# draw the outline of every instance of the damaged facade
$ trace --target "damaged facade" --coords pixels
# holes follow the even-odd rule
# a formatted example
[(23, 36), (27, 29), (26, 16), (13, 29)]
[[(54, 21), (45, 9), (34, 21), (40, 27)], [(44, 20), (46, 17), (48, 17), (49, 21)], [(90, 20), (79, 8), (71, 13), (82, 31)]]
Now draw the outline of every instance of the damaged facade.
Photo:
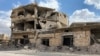
[[(11, 38), (15, 45), (22, 45), (24, 46), (29, 44), (33, 44), (36, 46), (34, 47), (39, 47), (40, 45), (44, 45), (50, 47), (66, 46), (73, 47), (71, 46), (80, 47), (86, 47), (91, 45), (95, 42), (100, 42), (100, 23), (73, 23), (69, 28), (68, 22), (68, 18), (65, 14), (58, 12), (53, 9), (44, 7), (41, 7), (36, 4), (28, 4), (30, 5), (22, 6), (21, 6), (17, 8), (13, 9), (11, 16), (12, 24), (11, 26), (12, 34)], [(97, 40), (99, 41), (96, 41)]]
[(42, 44), (49, 46), (58, 46), (62, 44), (60, 43), (61, 37), (61, 32), (64, 32), (62, 31), (57, 31), (54, 29), (66, 28), (68, 25), (68, 20), (66, 20), (67, 16), (65, 14), (57, 12), (53, 9), (49, 8), (41, 7), (35, 4), (29, 4), (29, 5), (18, 7), (20, 8), (13, 9), (13, 11), (11, 16), (12, 20), (11, 18), (12, 22), (11, 28), (12, 32), (12, 39), (15, 43), (16, 45), (19, 44), (26, 45), (30, 43), (31, 44), (36, 44), (36, 46)]

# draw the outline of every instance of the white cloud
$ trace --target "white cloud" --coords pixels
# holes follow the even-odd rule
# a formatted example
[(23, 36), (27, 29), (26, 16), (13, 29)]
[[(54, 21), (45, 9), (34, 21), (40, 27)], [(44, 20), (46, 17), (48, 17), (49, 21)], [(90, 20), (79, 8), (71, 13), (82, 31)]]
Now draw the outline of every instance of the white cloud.
[(92, 12), (87, 9), (83, 9), (81, 10), (77, 10), (71, 15), (69, 21), (71, 22), (69, 23), (76, 22), (95, 22), (99, 21), (100, 23), (100, 16), (98, 16), (93, 12)]
[(18, 1), (17, 4), (13, 3), (13, 8), (17, 8), (17, 7), (21, 6), (21, 2)]
[(98, 9), (100, 9), (100, 0), (85, 0), (84, 3), (89, 5), (93, 5)]
[(30, 0), (30, 3), (34, 3), (36, 1), (34, 0)]
[[(56, 11), (60, 10), (60, 2), (59, 4), (58, 0), (40, 0), (40, 2), (38, 2), (39, 6), (41, 6), (51, 8), (56, 10)], [(30, 3), (34, 3), (36, 1), (34, 0), (30, 0)]]
[(40, 1), (39, 5), (42, 6), (52, 8), (56, 10), (60, 10), (60, 5), (58, 1), (59, 0), (45, 0), (43, 1), (44, 0)]
[(11, 10), (7, 11), (0, 11), (0, 34), (6, 34), (10, 35), (11, 29), (10, 31), (11, 21), (10, 17), (11, 13)]

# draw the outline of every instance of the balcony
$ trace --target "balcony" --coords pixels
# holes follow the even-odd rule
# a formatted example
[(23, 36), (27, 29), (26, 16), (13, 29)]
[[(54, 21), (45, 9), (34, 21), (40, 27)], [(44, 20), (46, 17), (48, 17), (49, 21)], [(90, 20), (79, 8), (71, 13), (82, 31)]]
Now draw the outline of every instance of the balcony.
[(14, 18), (12, 18), (12, 22), (24, 21), (30, 21), (34, 20), (35, 16), (33, 15), (34, 16), (29, 15), (25, 16), (21, 15), (19, 16), (18, 16)]
[(21, 34), (28, 33), (34, 33), (36, 31), (34, 30), (13, 30), (12, 33), (17, 34), (23, 33)]

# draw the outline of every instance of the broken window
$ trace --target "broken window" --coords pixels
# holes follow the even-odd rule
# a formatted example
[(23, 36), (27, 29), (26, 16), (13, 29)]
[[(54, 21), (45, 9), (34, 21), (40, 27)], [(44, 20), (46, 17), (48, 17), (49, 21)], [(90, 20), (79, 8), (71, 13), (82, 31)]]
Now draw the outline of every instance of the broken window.
[[(34, 21), (28, 21), (25, 26), (25, 30), (30, 29), (34, 29)], [(41, 29), (41, 25), (38, 23), (37, 25), (36, 23), (36, 28), (39, 29)]]
[(67, 36), (63, 36), (63, 45), (68, 46), (73, 46), (73, 35), (69, 35)]
[(57, 13), (53, 13), (49, 16), (52, 16), (56, 14)]
[(34, 10), (32, 10), (26, 9), (26, 13), (29, 14), (34, 15)]
[(24, 23), (20, 23), (16, 24), (16, 26), (18, 30), (24, 30)]
[(65, 32), (69, 32), (69, 30), (65, 30)]
[(28, 29), (34, 29), (34, 21), (28, 21), (25, 26), (26, 31)]
[(29, 40), (28, 35), (23, 35), (23, 37), (24, 38), (20, 39), (20, 43), (24, 45), (29, 44)]
[(96, 43), (100, 43), (100, 29), (92, 29), (91, 32), (91, 42), (93, 45), (96, 41)]
[(39, 24), (37, 24), (36, 27), (37, 29), (41, 29), (41, 25)]
[(22, 11), (21, 10), (18, 14), (18, 16), (23, 15), (24, 17), (24, 12)]
[(40, 22), (42, 22), (42, 23), (46, 24), (46, 20), (44, 20)]
[(49, 39), (42, 39), (42, 44), (48, 46), (49, 46)]

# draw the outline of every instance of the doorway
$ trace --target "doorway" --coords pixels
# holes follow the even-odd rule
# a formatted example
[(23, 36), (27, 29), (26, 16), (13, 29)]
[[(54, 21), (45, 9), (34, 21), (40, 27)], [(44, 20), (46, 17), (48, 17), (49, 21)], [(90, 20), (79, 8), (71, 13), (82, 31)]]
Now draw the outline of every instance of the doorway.
[(30, 43), (29, 40), (28, 35), (23, 35), (23, 37), (24, 38), (20, 39), (20, 43), (23, 45), (26, 45)]
[(46, 46), (49, 46), (49, 39), (42, 39), (42, 44)]
[(68, 36), (63, 36), (63, 45), (66, 46), (73, 46), (73, 35), (66, 35)]

